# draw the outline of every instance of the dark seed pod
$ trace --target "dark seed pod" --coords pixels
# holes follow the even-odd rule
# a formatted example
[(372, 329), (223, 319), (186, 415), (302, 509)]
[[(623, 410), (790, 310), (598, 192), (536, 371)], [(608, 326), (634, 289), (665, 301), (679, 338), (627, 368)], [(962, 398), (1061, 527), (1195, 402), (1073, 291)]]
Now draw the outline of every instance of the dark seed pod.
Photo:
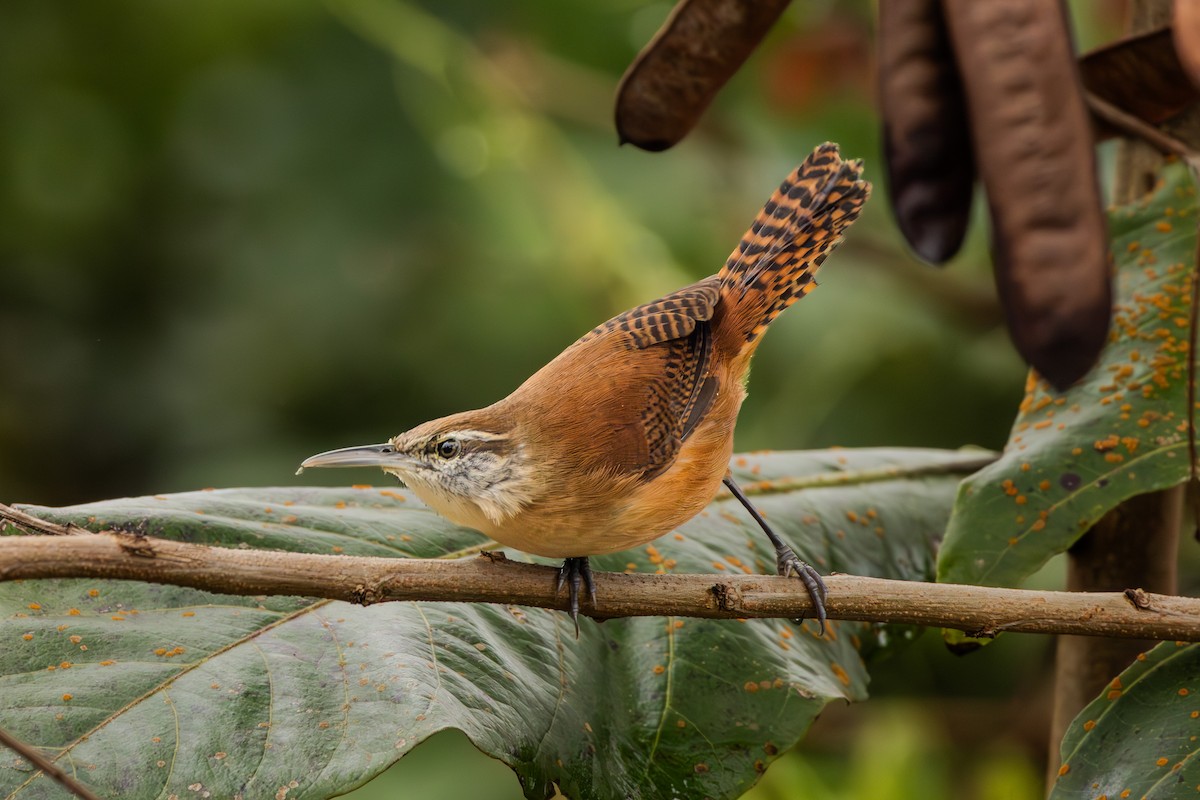
[[(1200, 100), (1200, 93), (1180, 62), (1169, 26), (1124, 37), (1091, 51), (1079, 59), (1080, 76), (1085, 89), (1101, 99), (1152, 124), (1160, 124)], [(1104, 139), (1119, 134), (1097, 120), (1097, 134)]]
[(1026, 361), (1053, 385), (1064, 390), (1089, 370), (1106, 341), (1111, 300), (1106, 228), (1095, 167), (1093, 135), (1077, 72), (1064, 6), (1045, 0), (1004, 0), (1000, 2), (944, 0), (947, 23), (965, 89), (977, 166), (986, 188), (991, 214), (996, 280), (1014, 343)]
[(626, 72), (618, 89), (615, 117), (620, 140), (649, 151), (665, 150), (680, 141), (693, 127), (720, 89), (745, 61), (788, 5), (789, 0), (682, 0), (650, 43), (642, 50)]
[(1193, 0), (1175, 0), (1173, 25), (1174, 41), (1179, 60), (1194, 86), (1200, 86), (1200, 5)]
[(918, 257), (938, 265), (952, 257), (961, 246), (969, 221), (974, 175), (969, 129), (960, 80), (945, 25), (939, 0), (879, 0), (878, 54), (879, 86), (888, 192), (898, 226)]

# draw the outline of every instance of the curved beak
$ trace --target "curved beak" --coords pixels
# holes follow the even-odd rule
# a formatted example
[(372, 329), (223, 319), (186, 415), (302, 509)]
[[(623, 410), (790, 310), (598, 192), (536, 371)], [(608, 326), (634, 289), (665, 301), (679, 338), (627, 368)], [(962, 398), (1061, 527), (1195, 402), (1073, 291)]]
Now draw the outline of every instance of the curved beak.
[(412, 463), (412, 459), (406, 454), (398, 451), (389, 443), (349, 447), (324, 452), (310, 457), (303, 461), (296, 473), (300, 474), (305, 468), (322, 467), (330, 468), (337, 467), (379, 467), (385, 469), (403, 469)]

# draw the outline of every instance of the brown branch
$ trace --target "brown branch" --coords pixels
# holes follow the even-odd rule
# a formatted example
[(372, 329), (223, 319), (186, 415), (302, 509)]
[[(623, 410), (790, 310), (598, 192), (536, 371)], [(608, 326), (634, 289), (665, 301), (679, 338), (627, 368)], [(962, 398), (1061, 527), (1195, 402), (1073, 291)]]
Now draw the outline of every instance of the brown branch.
[[(236, 595), (300, 595), (367, 604), (389, 601), (485, 602), (565, 609), (565, 596), (554, 594), (554, 568), (510, 561), (499, 554), (456, 560), (340, 556), (202, 546), (119, 531), (77, 536), (13, 536), (0, 539), (0, 580), (55, 578), (126, 579), (179, 585)], [(834, 619), (904, 623), (960, 629), (980, 637), (1008, 631), (1200, 641), (1200, 599), (1149, 594), (1136, 589), (1107, 593), (1044, 592), (946, 584), (933, 584), (839, 575), (828, 577), (828, 614)], [(583, 612), (598, 618), (669, 615), (710, 618), (795, 618), (813, 611), (805, 589), (795, 580), (763, 575), (596, 573), (598, 609)]]
[(1085, 100), (1091, 112), (1096, 116), (1130, 138), (1140, 139), (1166, 155), (1173, 155), (1185, 160), (1196, 161), (1198, 152), (1182, 141), (1170, 135), (1090, 92), (1084, 92)]
[(86, 800), (102, 800), (98, 796), (82, 785), (30, 745), (18, 739), (4, 729), (0, 727), (0, 744), (7, 747), (17, 753), (77, 797)]

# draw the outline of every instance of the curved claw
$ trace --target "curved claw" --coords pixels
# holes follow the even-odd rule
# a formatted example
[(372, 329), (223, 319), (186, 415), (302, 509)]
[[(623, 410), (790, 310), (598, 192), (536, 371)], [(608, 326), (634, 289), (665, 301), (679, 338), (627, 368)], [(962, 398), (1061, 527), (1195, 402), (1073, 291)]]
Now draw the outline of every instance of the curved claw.
[(563, 564), (557, 572), (555, 586), (555, 595), (560, 592), (565, 583), (568, 587), (568, 599), (569, 607), (568, 611), (574, 624), (577, 640), (580, 632), (578, 618), (580, 604), (579, 600), (580, 588), (585, 585), (591, 599), (593, 608), (597, 607), (596, 594), (591, 568), (587, 557), (570, 557), (565, 559)]
[(827, 596), (827, 588), (819, 573), (812, 567), (798, 558), (792, 550), (785, 545), (777, 551), (777, 573), (784, 577), (797, 577), (804, 585), (813, 603), (815, 616), (820, 626), (820, 636), (825, 634), (827, 617), (825, 603)]

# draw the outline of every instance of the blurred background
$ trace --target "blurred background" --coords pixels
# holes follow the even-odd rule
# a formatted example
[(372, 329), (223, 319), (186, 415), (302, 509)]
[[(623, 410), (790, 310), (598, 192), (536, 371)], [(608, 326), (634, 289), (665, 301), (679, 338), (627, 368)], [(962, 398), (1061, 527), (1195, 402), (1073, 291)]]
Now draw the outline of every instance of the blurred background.
[[(832, 139), (865, 164), (878, 196), (821, 275), (822, 288), (778, 321), (760, 349), (738, 432), (739, 449), (893, 445), (1002, 447), (1023, 388), (1024, 371), (1000, 324), (982, 230), (978, 223), (965, 250), (944, 272), (921, 266), (903, 247), (883, 201), (871, 62), (873, 6), (864, 0), (797, 2), (684, 143), (661, 155), (618, 147), (611, 120), (615, 87), (625, 67), (667, 16), (670, 4), (645, 0), (329, 0), (250, 0), (73, 2), (0, 0), (0, 501), (55, 504), (219, 486), (346, 482), (343, 473), (291, 474), (302, 457), (333, 447), (378, 441), (431, 417), (491, 403), (604, 318), (716, 271), (772, 189), (817, 143)], [(1023, 798), (1040, 793), (1048, 640), (1009, 636), (968, 661), (956, 660), (931, 636), (877, 671), (871, 704), (829, 710), (803, 745), (774, 766), (752, 797), (877, 798)], [(353, 797), (520, 797), (516, 777), (453, 732), (436, 737)], [(1118, 35), (1121, 2), (1074, 2), (1076, 35), (1085, 48)], [(1038, 580), (1055, 584), (1056, 566)]]

